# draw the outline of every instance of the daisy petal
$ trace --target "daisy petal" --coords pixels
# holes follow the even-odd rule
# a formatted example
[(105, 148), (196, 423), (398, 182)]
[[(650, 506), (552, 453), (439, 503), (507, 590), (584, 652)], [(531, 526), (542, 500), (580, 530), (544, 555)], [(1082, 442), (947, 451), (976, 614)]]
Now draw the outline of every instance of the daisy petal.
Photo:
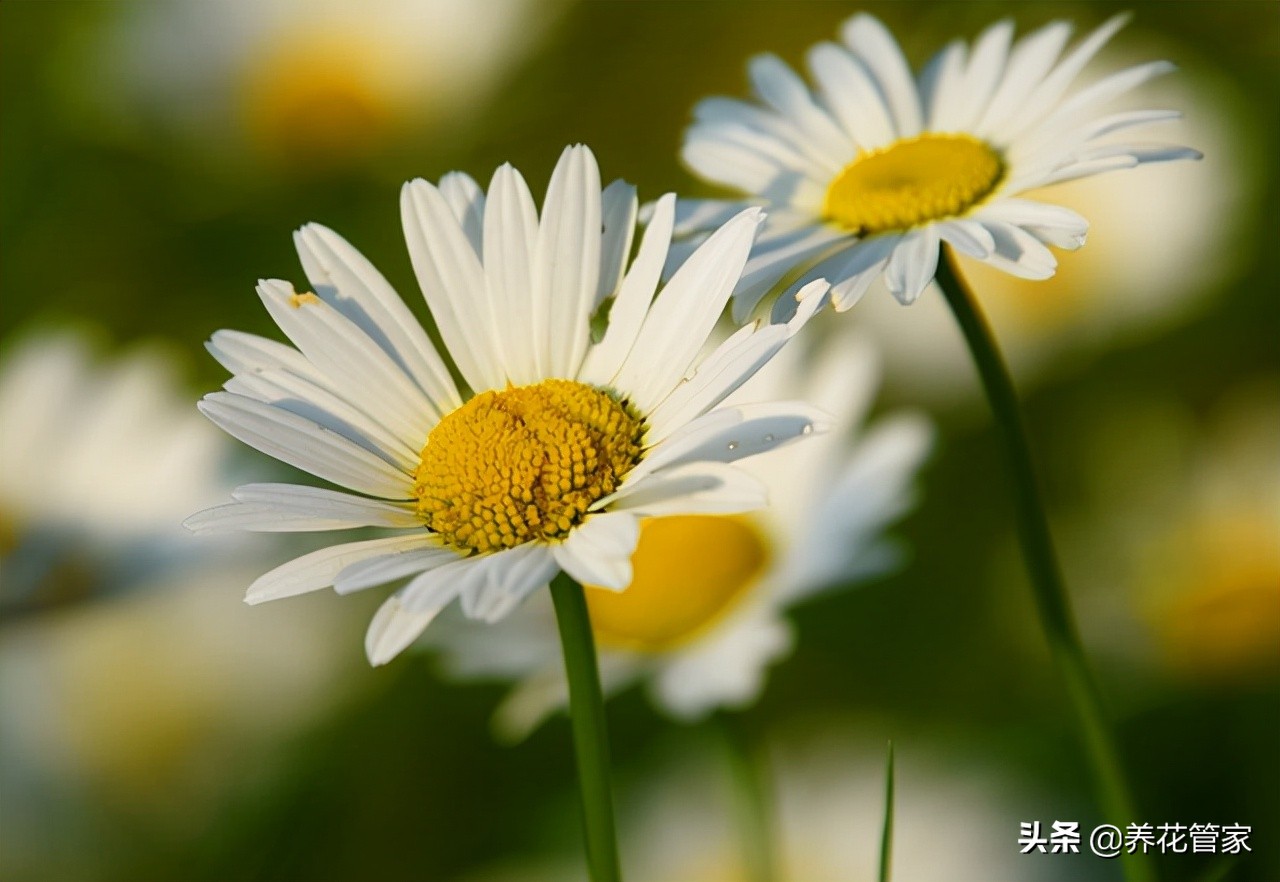
[(715, 407), (753, 376), (779, 352), (785, 343), (793, 337), (826, 302), (827, 283), (819, 279), (795, 295), (798, 306), (790, 320), (785, 323), (744, 327), (710, 354), (687, 381), (679, 385), (649, 416), (648, 443), (658, 443), (672, 432)]
[(631, 352), (645, 320), (661, 277), (670, 242), (676, 202), (674, 194), (666, 194), (656, 204), (652, 218), (644, 234), (637, 256), (623, 279), (619, 292), (609, 312), (605, 336), (590, 350), (579, 374), (584, 381), (603, 386), (613, 385), (614, 379)]
[(860, 14), (852, 17), (841, 28), (842, 39), (866, 64), (874, 76), (891, 110), (898, 137), (911, 137), (919, 133), (922, 123), (921, 107), (913, 76), (897, 42), (880, 21), (870, 15)]
[(599, 282), (601, 255), (601, 192), (599, 172), (595, 158), (586, 147), (580, 145), (565, 149), (552, 175), (541, 217), (535, 261), (536, 279), (534, 283), (540, 295), (534, 314), (533, 334), (537, 335), (548, 358), (543, 376), (568, 377), (577, 375), (589, 343), (589, 322)]
[(644, 412), (655, 406), (686, 372), (705, 341), (741, 275), (762, 217), (760, 209), (752, 208), (744, 211), (714, 234), (680, 267), (651, 307), (633, 346), (617, 376), (618, 388), (626, 389), (637, 406)]
[(612, 182), (602, 193), (602, 218), (603, 236), (601, 250), (601, 265), (598, 288), (592, 304), (592, 309), (617, 292), (631, 249), (638, 209), (636, 188), (619, 179)]
[(552, 552), (560, 566), (580, 584), (620, 591), (628, 587), (632, 577), (631, 558), (639, 538), (639, 523), (635, 516), (626, 512), (610, 512), (591, 516), (580, 526), (573, 530), (565, 541), (552, 547)]
[(454, 599), (465, 586), (461, 584), (465, 571), (459, 571), (457, 579), (441, 577), (453, 564), (420, 575), (382, 604), (372, 620), (366, 635), (365, 648), (370, 663), (375, 666), (386, 664), (415, 641), (440, 612)]
[(824, 104), (833, 114), (855, 146), (863, 150), (873, 150), (891, 143), (896, 138), (895, 125), (885, 99), (863, 64), (845, 49), (832, 43), (826, 42), (815, 45), (808, 53), (808, 64)]
[(475, 180), (465, 173), (455, 171), (444, 175), (439, 181), (439, 190), (452, 211), (460, 227), (479, 258), (484, 254), (482, 242), (486, 202), (484, 193)]
[(774, 55), (765, 54), (753, 58), (748, 64), (748, 72), (758, 97), (777, 112), (799, 132), (801, 144), (807, 148), (809, 153), (832, 173), (838, 172), (852, 157), (854, 152), (848, 138), (826, 111), (815, 104), (808, 88), (794, 71)]
[(981, 118), (976, 125), (975, 132), (985, 137), (998, 134), (1003, 123), (1023, 106), (1028, 96), (1041, 82), (1055, 64), (1071, 33), (1071, 26), (1063, 21), (1050, 23), (1018, 41), (1009, 57), (1001, 82)]
[(710, 462), (692, 462), (664, 469), (640, 480), (624, 494), (618, 494), (610, 505), (610, 510), (628, 512), (641, 517), (662, 517), (672, 515), (712, 514), (730, 514), (759, 509), (768, 504), (768, 489), (759, 479), (745, 471), (726, 463)]
[(470, 618), (493, 623), (503, 618), (533, 592), (547, 585), (560, 568), (552, 552), (543, 545), (529, 544), (501, 552), (502, 562), (495, 561), (488, 569), (485, 584), (462, 596), (462, 611)]
[(425, 532), (410, 536), (399, 536), (342, 544), (321, 549), (290, 561), (259, 577), (249, 588), (245, 600), (251, 605), (330, 587), (344, 568), (363, 559), (420, 547), (434, 540)]
[(456, 550), (442, 546), (438, 536), (430, 533), (433, 543), (355, 562), (343, 568), (334, 581), (335, 592), (341, 595), (351, 594), (364, 589), (466, 560)]
[(885, 273), (885, 280), (890, 292), (904, 305), (908, 305), (916, 300), (934, 277), (939, 255), (939, 234), (932, 224), (908, 233), (890, 255)]
[(194, 533), (203, 533), (239, 530), (266, 532), (335, 530), (370, 526), (397, 529), (421, 527), (421, 522), (412, 506), (370, 499), (323, 488), (286, 484), (249, 484), (238, 488), (231, 494), (236, 502), (203, 511), (185, 520), (183, 525)]
[(417, 179), (403, 186), (401, 197), (402, 221), (412, 264), (423, 294), (446, 346), (467, 383), (476, 391), (502, 387), (505, 382), (502, 359), (491, 331), (499, 325), (492, 310), (481, 263), (471, 242), (463, 231), (449, 203), (437, 188), (425, 180)]
[(524, 178), (510, 164), (504, 164), (495, 172), (490, 185), (483, 231), (484, 273), (497, 313), (504, 318), (498, 329), (503, 341), (507, 379), (520, 386), (540, 380), (540, 341), (530, 334), (534, 301), (530, 296), (529, 288), (534, 278), (534, 262), (537, 251), (538, 219), (536, 206)]
[(211, 393), (198, 404), (200, 411), (230, 435), (268, 455), (329, 481), (369, 495), (392, 499), (407, 499), (411, 485), (411, 478), (375, 454), (310, 420), (245, 397), (229, 393)]
[(295, 243), (308, 278), (318, 296), (333, 306), (369, 336), (414, 380), (440, 413), (447, 413), (461, 403), (455, 384), (443, 362), (418, 322), (384, 277), (364, 256), (337, 233), (319, 224), (308, 224), (295, 233)]

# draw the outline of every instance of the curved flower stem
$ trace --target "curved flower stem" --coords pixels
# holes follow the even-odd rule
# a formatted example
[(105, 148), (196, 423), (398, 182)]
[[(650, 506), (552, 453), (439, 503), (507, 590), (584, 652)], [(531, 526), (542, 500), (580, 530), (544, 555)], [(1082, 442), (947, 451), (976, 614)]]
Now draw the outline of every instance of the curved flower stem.
[(774, 882), (777, 878), (777, 863), (774, 844), (774, 828), (767, 771), (763, 766), (763, 758), (740, 716), (722, 712), (713, 717), (722, 737), (733, 789), (734, 811), (745, 877), (748, 882)]
[[(1114, 742), (1102, 706), (1101, 693), (1087, 664), (1055, 553), (1014, 386), (994, 337), (971, 293), (956, 272), (949, 249), (938, 265), (936, 278), (961, 329), (979, 373), (1003, 441), (1012, 479), (1018, 536), (1029, 575), (1037, 613), (1054, 662), (1064, 680), (1078, 719), (1104, 814), (1109, 822), (1121, 827), (1137, 819)], [(1132, 882), (1147, 882), (1155, 878), (1149, 858), (1143, 854), (1123, 854), (1124, 876)]]
[(567, 574), (561, 573), (552, 582), (550, 588), (555, 608), (568, 682), (571, 724), (583, 810), (584, 834), (589, 875), (592, 882), (620, 882), (620, 875), (611, 789), (609, 752), (604, 702), (600, 681), (593, 633), (582, 587)]

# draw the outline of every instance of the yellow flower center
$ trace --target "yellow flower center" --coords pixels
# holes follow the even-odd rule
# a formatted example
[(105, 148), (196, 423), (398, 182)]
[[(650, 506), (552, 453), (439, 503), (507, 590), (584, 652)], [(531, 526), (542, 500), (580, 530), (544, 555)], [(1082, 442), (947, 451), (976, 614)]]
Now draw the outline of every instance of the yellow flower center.
[(1006, 172), (1001, 156), (988, 145), (967, 135), (925, 135), (898, 141), (885, 148), (862, 153), (840, 172), (828, 189), (824, 205), (824, 217), (859, 235), (906, 229), (932, 221), (961, 214), (991, 194)]
[(397, 120), (397, 98), (384, 70), (387, 65), (378, 46), (353, 34), (311, 34), (274, 44), (244, 70), (242, 101), (243, 120), (252, 144), (270, 158), (308, 167), (337, 165), (370, 155), (388, 136)]
[(642, 521), (639, 543), (632, 557), (633, 579), (625, 591), (615, 592), (589, 585), (586, 595), (594, 630), (602, 647), (658, 652), (671, 649), (704, 631), (742, 600), (770, 560), (769, 548), (758, 528), (748, 518), (721, 516), (670, 516)]
[(627, 472), (641, 459), (644, 424), (628, 405), (605, 392), (577, 381), (547, 380), (537, 384), (481, 393), (448, 415), (430, 432), (415, 474), (416, 506), (426, 525), (455, 547), (480, 552), (501, 550), (537, 540), (549, 541), (562, 538), (580, 522), (592, 504), (616, 490)]

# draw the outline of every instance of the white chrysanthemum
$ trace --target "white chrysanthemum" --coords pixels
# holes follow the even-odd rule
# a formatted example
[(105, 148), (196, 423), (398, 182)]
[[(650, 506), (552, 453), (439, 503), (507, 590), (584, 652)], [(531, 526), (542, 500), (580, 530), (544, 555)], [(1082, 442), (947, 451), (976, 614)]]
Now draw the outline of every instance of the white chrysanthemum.
[[(833, 431), (807, 443), (801, 455), (767, 454), (742, 464), (768, 487), (770, 508), (745, 516), (704, 515), (657, 518), (645, 522), (633, 560), (635, 578), (621, 594), (588, 587), (587, 598), (599, 649), (604, 688), (611, 693), (645, 681), (657, 706), (679, 719), (695, 719), (719, 707), (741, 707), (754, 701), (762, 688), (766, 667), (790, 651), (793, 638), (784, 610), (818, 591), (883, 572), (899, 561), (898, 549), (882, 535), (885, 527), (903, 514), (913, 501), (912, 482), (932, 439), (930, 425), (919, 415), (900, 414), (879, 421), (864, 433), (860, 428), (879, 379), (875, 352), (866, 345), (831, 352), (820, 365), (802, 364), (799, 349), (789, 349), (739, 390), (728, 402), (794, 397), (813, 402), (834, 415)], [(518, 680), (518, 684), (494, 719), (502, 737), (520, 738), (568, 700), (550, 598), (537, 598), (497, 628), (444, 628), (430, 638), (444, 651), (445, 667), (458, 676)]]
[[(456, 597), (468, 616), (496, 621), (563, 569), (578, 581), (621, 590), (631, 581), (631, 559), (643, 517), (750, 510), (765, 503), (759, 481), (729, 464), (813, 432), (823, 416), (800, 402), (719, 407), (722, 401), (775, 354), (825, 301), (825, 282), (807, 288), (792, 322), (746, 327), (704, 358), (698, 356), (741, 273), (762, 215), (749, 208), (710, 236), (655, 297), (674, 222), (675, 195), (662, 197), (627, 272), (637, 207), (634, 189), (619, 180), (602, 192), (595, 158), (582, 146), (566, 149), (553, 174), (540, 217), (522, 176), (507, 164), (496, 171), (487, 195), (468, 177), (454, 172), (435, 186), (417, 179), (402, 190), (402, 212), (412, 262), (441, 336), (471, 394), (461, 393), (422, 328), (376, 269), (333, 231), (311, 224), (295, 234), (300, 257), (316, 293), (296, 293), (287, 281), (263, 281), (258, 294), (296, 348), (237, 332), (217, 332), (208, 348), (234, 375), (222, 392), (207, 396), (200, 409), (229, 433), (260, 450), (353, 492), (289, 485), (248, 485), (234, 492), (235, 502), (189, 518), (192, 529), (311, 530), (380, 527), (398, 531), (388, 537), (328, 547), (276, 568), (250, 586), (250, 603), (334, 586), (341, 594), (412, 576), (380, 609), (369, 628), (366, 648), (373, 664), (386, 662), (410, 643)], [(606, 332), (593, 343), (590, 319), (612, 297)]]
[[(1173, 67), (1164, 60), (1135, 65), (1072, 92), (1079, 72), (1124, 22), (1114, 17), (1063, 56), (1071, 27), (1056, 21), (1013, 43), (1013, 23), (1004, 20), (987, 29), (970, 48), (956, 40), (914, 77), (896, 41), (876, 18), (859, 13), (842, 26), (842, 44), (819, 43), (807, 54), (813, 89), (779, 59), (767, 54), (751, 61), (750, 74), (760, 105), (724, 98), (708, 98), (698, 105), (681, 154), (690, 170), (709, 181), (735, 189), (770, 207), (770, 218), (735, 298), (735, 314), (745, 318), (768, 290), (794, 268), (813, 266), (805, 278), (830, 278), (836, 309), (847, 309), (882, 274), (890, 291), (903, 303), (913, 302), (933, 278), (941, 243), (1022, 278), (1048, 278), (1057, 265), (1049, 246), (1072, 249), (1082, 246), (1089, 223), (1078, 213), (1059, 206), (1017, 197), (1024, 191), (1142, 163), (1199, 157), (1186, 147), (1116, 142), (1109, 137), (1180, 116), (1175, 110), (1139, 110), (1100, 115), (1107, 102)], [(683, 204), (678, 234), (700, 233), (742, 204), (715, 200)]]
[(506, 73), (526, 56), (555, 19), (562, 4), (519, 0), (364, 0), (256, 0), (252, 2), (145, 4), (124, 9), (101, 51), (108, 74), (119, 79), (123, 96), (131, 99), (129, 119), (150, 115), (202, 146), (224, 147), (240, 142), (278, 158), (299, 163), (360, 157), (399, 128), (416, 123), (456, 125), (474, 117)]
[(184, 515), (223, 496), (230, 485), (220, 473), (226, 451), (225, 439), (185, 406), (169, 365), (156, 352), (132, 354), (110, 363), (96, 360), (85, 337), (69, 331), (35, 333), (16, 341), (0, 363), (0, 471), (0, 558), (4, 572), (0, 607), (9, 612), (70, 600), (132, 582), (146, 570), (196, 546), (176, 525)]

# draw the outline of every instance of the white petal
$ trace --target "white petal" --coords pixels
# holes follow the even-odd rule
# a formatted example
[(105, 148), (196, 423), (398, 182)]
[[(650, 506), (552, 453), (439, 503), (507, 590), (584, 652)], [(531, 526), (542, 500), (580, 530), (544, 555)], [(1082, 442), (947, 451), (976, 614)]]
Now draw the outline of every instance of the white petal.
[(486, 203), (484, 194), (475, 180), (465, 173), (455, 171), (445, 174), (439, 181), (439, 191), (449, 205), (463, 232), (472, 246), (478, 257), (483, 257), (483, 232)]
[(635, 516), (626, 512), (610, 512), (591, 516), (580, 526), (574, 529), (565, 541), (551, 548), (557, 562), (571, 576), (581, 584), (621, 591), (630, 584), (632, 577), (631, 558), (639, 538), (639, 523)]
[(855, 151), (848, 137), (824, 109), (815, 104), (808, 88), (800, 77), (776, 56), (766, 53), (751, 59), (748, 65), (748, 72), (758, 97), (781, 115), (799, 136), (799, 140), (810, 155), (831, 173), (837, 172), (852, 159)]
[(983, 224), (991, 232), (997, 248), (985, 261), (989, 264), (1016, 277), (1037, 280), (1049, 278), (1054, 274), (1057, 264), (1056, 258), (1043, 244), (1032, 235), (1016, 225), (994, 220), (982, 220)]
[(442, 541), (437, 534), (427, 534), (433, 542), (355, 562), (343, 568), (333, 581), (336, 593), (345, 595), (412, 575), (423, 573), (454, 563), (460, 564), (466, 560), (457, 550), (441, 545)]
[(381, 348), (352, 322), (327, 303), (316, 298), (297, 297), (289, 283), (277, 280), (265, 280), (258, 285), (259, 296), (277, 324), (302, 352), (323, 374), (326, 385), (340, 393), (344, 400), (363, 411), (412, 446), (420, 443), (438, 420), (439, 411), (423, 392)]
[(963, 86), (957, 91), (955, 109), (944, 114), (948, 130), (971, 130), (986, 109), (1003, 73), (1014, 30), (1013, 23), (1007, 19), (998, 22), (986, 29), (975, 43), (964, 78)]
[(920, 75), (919, 87), (927, 128), (932, 131), (950, 131), (955, 127), (948, 123), (948, 113), (954, 113), (960, 98), (959, 90), (963, 84), (967, 49), (963, 41), (954, 40), (932, 58)]
[(547, 360), (540, 346), (543, 342), (532, 335), (534, 302), (532, 287), (536, 282), (534, 264), (537, 251), (538, 221), (536, 206), (525, 180), (509, 163), (496, 169), (490, 184), (483, 229), (484, 272), (497, 315), (501, 317), (497, 330), (502, 338), (507, 378), (516, 385), (531, 384), (544, 377), (539, 365)]
[(814, 258), (849, 236), (841, 230), (823, 225), (812, 225), (771, 235), (771, 223), (767, 221), (746, 265), (742, 276), (733, 293), (733, 316), (736, 322), (744, 322), (762, 298), (786, 275), (805, 266)]
[(962, 253), (977, 258), (985, 258), (995, 249), (994, 241), (989, 232), (979, 222), (966, 218), (958, 218), (940, 222), (933, 225), (940, 238)]
[(418, 385), (441, 414), (449, 412), (462, 403), (451, 376), (420, 324), (383, 276), (362, 254), (335, 232), (319, 224), (308, 224), (295, 233), (295, 242), (306, 273), (318, 296), (332, 305), (376, 342)]
[(741, 275), (762, 217), (759, 208), (746, 210), (713, 234), (677, 271), (650, 308), (635, 343), (616, 379), (617, 388), (629, 397), (642, 412), (647, 412), (665, 397), (686, 372), (704, 343)]
[(592, 306), (593, 311), (602, 302), (616, 293), (629, 258), (635, 229), (638, 206), (635, 188), (620, 179), (612, 182), (602, 193), (602, 225), (603, 229), (599, 281), (597, 291)]
[(759, 509), (768, 504), (768, 492), (764, 483), (749, 473), (726, 463), (714, 462), (692, 462), (664, 469), (641, 479), (623, 495), (617, 495), (609, 504), (609, 511), (623, 511), (645, 517), (700, 514), (729, 514)]
[(535, 263), (540, 300), (534, 310), (533, 334), (539, 335), (548, 358), (547, 377), (576, 377), (589, 344), (589, 323), (599, 282), (601, 251), (601, 187), (597, 162), (588, 148), (579, 145), (565, 149), (552, 175), (541, 217)]
[(898, 137), (910, 137), (919, 133), (922, 123), (922, 117), (918, 93), (909, 67), (898, 44), (882, 23), (870, 15), (859, 14), (846, 21), (841, 28), (842, 39), (869, 68), (885, 97), (893, 117)]
[[(714, 230), (723, 225), (750, 205), (739, 200), (681, 199), (676, 204), (675, 212), (674, 235), (682, 237), (696, 232)], [(647, 225), (651, 224), (659, 202), (646, 204), (641, 211), (641, 219)]]
[[(226, 391), (262, 402), (313, 421), (319, 425), (355, 442), (408, 473), (413, 473), (420, 455), (397, 434), (350, 404), (326, 385), (323, 377), (313, 380), (285, 369), (261, 369), (251, 373), (235, 375), (223, 385)], [(308, 370), (307, 374), (319, 376), (317, 371)]]
[(463, 589), (463, 578), (441, 578), (441, 574), (453, 567), (464, 567), (470, 561), (462, 561), (424, 573), (386, 600), (375, 614), (366, 635), (365, 648), (370, 663), (376, 666), (385, 664), (414, 642), (431, 622)]
[(422, 546), (435, 540), (426, 531), (412, 536), (397, 536), (330, 546), (289, 561), (258, 578), (249, 588), (245, 600), (251, 604), (292, 596), (329, 587), (344, 568), (360, 560), (393, 552)]
[(768, 451), (802, 437), (826, 430), (829, 426), (829, 418), (823, 411), (799, 401), (783, 401), (723, 408), (710, 412), (686, 424), (682, 430), (656, 445), (626, 477), (619, 494), (644, 475), (685, 462), (702, 461), (729, 462)]
[(1036, 227), (1057, 228), (1081, 238), (1088, 232), (1089, 226), (1088, 220), (1076, 212), (1063, 206), (1024, 199), (1012, 198), (1004, 198), (995, 201), (979, 210), (974, 216), (979, 220), (993, 219), (1024, 227)]
[(896, 141), (896, 127), (881, 92), (864, 65), (844, 48), (825, 41), (814, 46), (808, 52), (808, 66), (818, 86), (823, 103), (834, 115), (856, 146), (864, 150), (873, 150)]
[(511, 612), (533, 592), (547, 585), (560, 568), (551, 550), (543, 544), (530, 543), (500, 553), (487, 569), (485, 584), (462, 596), (462, 608), (465, 615), (490, 623), (497, 622)]
[(322, 382), (322, 375), (300, 352), (285, 344), (255, 335), (233, 330), (217, 330), (205, 345), (210, 354), (225, 368), (233, 374), (247, 373), (265, 369), (280, 368), (287, 369), (318, 382)]
[(1056, 62), (1071, 33), (1071, 26), (1063, 21), (1050, 23), (1018, 41), (1010, 56), (1001, 82), (974, 131), (984, 138), (999, 131), (1004, 122), (1020, 110), (1028, 96), (1044, 79)]
[(211, 393), (198, 404), (200, 411), (234, 437), (266, 454), (324, 479), (360, 492), (389, 499), (403, 499), (408, 497), (413, 479), (381, 458), (340, 435), (309, 420), (251, 399), (228, 393)]
[(890, 256), (885, 273), (886, 284), (892, 294), (905, 305), (915, 301), (933, 278), (936, 270), (940, 247), (937, 231), (931, 225), (911, 231), (906, 235)]
[(1087, 64), (1109, 39), (1127, 22), (1130, 15), (1123, 13), (1111, 18), (1073, 48), (1024, 101), (1021, 109), (1001, 125), (1002, 134), (1006, 142), (1014, 138), (1058, 106), (1059, 100)]
[(467, 383), (476, 391), (504, 387), (505, 375), (495, 339), (496, 318), (493, 313), (481, 263), (446, 199), (435, 186), (418, 178), (402, 187), (401, 210), (405, 236), (415, 274), (446, 347)]
[(249, 484), (237, 488), (232, 494), (236, 502), (206, 510), (188, 518), (183, 525), (193, 532), (203, 533), (239, 530), (270, 532), (316, 531), (371, 527), (399, 529), (421, 527), (421, 522), (412, 506), (370, 499), (323, 488), (286, 484)]
[(1067, 126), (1094, 112), (1102, 105), (1156, 77), (1177, 69), (1170, 61), (1158, 60), (1132, 66), (1109, 75), (1074, 94), (1060, 105), (1053, 112), (1038, 128), (1051, 129)]
[(671, 238), (675, 204), (675, 194), (666, 194), (656, 203), (652, 218), (643, 236), (637, 256), (623, 279), (619, 293), (609, 311), (608, 322), (604, 336), (590, 351), (578, 376), (585, 381), (602, 386), (612, 385), (615, 377), (634, 347), (660, 280)]
[(820, 280), (811, 284), (796, 295), (797, 305), (790, 320), (784, 323), (744, 327), (719, 346), (700, 363), (692, 376), (674, 390), (649, 416), (648, 443), (656, 443), (717, 405), (755, 375), (826, 303), (827, 282)]

